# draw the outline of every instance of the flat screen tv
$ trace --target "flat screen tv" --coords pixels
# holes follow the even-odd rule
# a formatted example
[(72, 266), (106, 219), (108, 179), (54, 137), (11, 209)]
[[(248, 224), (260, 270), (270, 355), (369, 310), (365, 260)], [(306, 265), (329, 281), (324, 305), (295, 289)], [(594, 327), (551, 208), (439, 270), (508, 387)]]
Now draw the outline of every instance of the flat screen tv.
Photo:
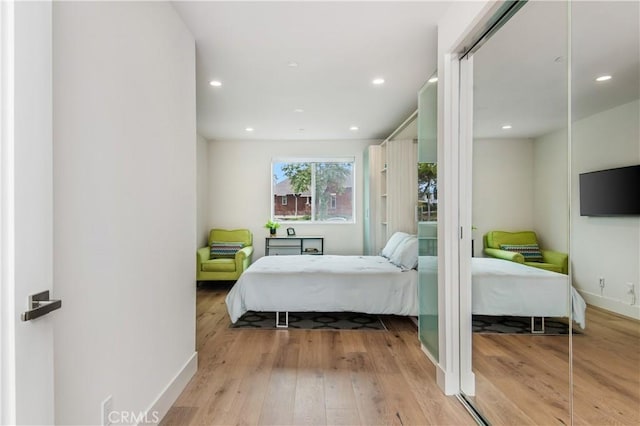
[(579, 174), (580, 210), (581, 216), (631, 216), (640, 215), (640, 165), (625, 167)]

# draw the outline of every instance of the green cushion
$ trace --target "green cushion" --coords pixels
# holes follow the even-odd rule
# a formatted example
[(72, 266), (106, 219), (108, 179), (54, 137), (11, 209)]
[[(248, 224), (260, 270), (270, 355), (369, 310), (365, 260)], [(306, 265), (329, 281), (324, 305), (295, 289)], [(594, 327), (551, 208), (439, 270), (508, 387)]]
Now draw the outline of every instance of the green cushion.
[(543, 257), (538, 244), (501, 244), (500, 249), (502, 250), (519, 253), (523, 255), (525, 262), (541, 262), (543, 259)]
[(218, 259), (213, 259), (202, 262), (201, 268), (203, 272), (235, 272), (236, 268), (235, 260), (230, 258), (216, 258)]
[(511, 232), (501, 231), (491, 231), (486, 234), (485, 239), (485, 246), (487, 247), (499, 249), (501, 245), (505, 244), (509, 245), (538, 244), (536, 233), (532, 231)]
[(247, 229), (241, 229), (231, 230), (219, 229), (215, 228), (210, 231), (209, 238), (209, 246), (213, 241), (230, 242), (241, 242), (245, 244), (245, 246), (251, 246), (253, 242), (252, 233)]

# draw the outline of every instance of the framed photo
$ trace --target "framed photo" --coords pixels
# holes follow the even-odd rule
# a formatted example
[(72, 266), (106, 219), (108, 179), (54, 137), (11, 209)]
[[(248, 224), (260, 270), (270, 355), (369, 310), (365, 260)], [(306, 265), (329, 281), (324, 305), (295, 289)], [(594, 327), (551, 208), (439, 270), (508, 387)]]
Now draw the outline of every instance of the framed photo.
[(296, 235), (295, 230), (294, 228), (290, 227), (288, 228), (287, 229), (287, 236), (294, 236)]

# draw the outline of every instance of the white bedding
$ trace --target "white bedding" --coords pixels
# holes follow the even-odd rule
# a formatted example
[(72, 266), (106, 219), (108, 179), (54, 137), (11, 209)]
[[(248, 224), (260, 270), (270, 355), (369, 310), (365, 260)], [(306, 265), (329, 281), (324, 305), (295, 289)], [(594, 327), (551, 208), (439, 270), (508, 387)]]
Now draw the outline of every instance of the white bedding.
[[(583, 328), (585, 327), (585, 314), (586, 304), (575, 288), (571, 287), (571, 301), (568, 290), (569, 281), (566, 275), (528, 266), (514, 262), (492, 258), (473, 258), (472, 259), (472, 314), (502, 316), (569, 317), (569, 310), (571, 306), (574, 320)], [(435, 275), (437, 271), (437, 258), (429, 256), (420, 256), (420, 274)]]
[(383, 257), (377, 256), (297, 255), (299, 256), (265, 256), (253, 263), (240, 277), (227, 296), (226, 302), (231, 321), (236, 322), (238, 318), (248, 311), (262, 311), (297, 312), (308, 311), (327, 312), (350, 311), (374, 314), (417, 315), (417, 270), (403, 271)]
[(531, 267), (514, 262), (491, 258), (472, 258), (472, 313), (486, 315), (564, 317), (569, 317), (569, 310), (572, 309), (573, 318), (583, 329), (585, 326), (585, 302), (575, 289), (571, 286), (571, 297), (568, 290), (569, 284), (568, 276), (538, 268)]

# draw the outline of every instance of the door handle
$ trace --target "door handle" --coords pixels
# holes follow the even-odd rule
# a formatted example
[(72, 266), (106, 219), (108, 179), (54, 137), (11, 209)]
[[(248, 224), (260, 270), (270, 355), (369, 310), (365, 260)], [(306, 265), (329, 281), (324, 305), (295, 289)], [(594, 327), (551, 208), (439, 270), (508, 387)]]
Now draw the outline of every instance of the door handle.
[(62, 304), (61, 300), (50, 300), (50, 295), (48, 290), (35, 294), (29, 296), (29, 310), (21, 314), (22, 321), (29, 321), (40, 317), (60, 308)]

